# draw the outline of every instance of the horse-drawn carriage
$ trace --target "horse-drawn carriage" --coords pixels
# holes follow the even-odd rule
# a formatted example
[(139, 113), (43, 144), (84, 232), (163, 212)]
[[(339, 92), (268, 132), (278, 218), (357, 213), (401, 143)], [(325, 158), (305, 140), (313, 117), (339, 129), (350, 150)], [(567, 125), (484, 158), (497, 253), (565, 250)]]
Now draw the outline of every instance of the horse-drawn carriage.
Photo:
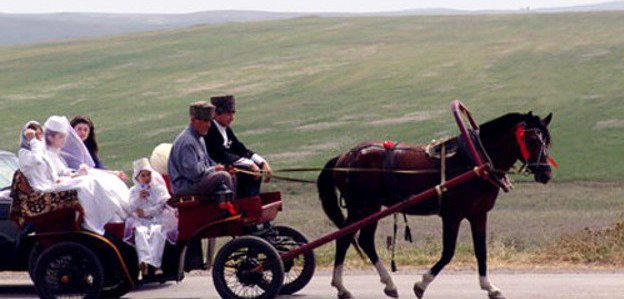
[[(505, 189), (510, 186), (503, 170), (493, 167), (497, 157), (490, 159), (478, 136), (479, 128), (469, 112), (458, 100), (452, 103), (454, 115), (459, 126), (465, 155), (470, 164), (445, 178), (444, 162), (436, 162), (442, 167), (435, 173), (443, 175), (441, 180), (384, 209), (364, 215), (355, 221), (345, 221), (339, 230), (311, 242), (293, 228), (274, 225), (273, 221), (282, 207), (280, 192), (266, 193), (256, 197), (231, 200), (236, 213), (225, 213), (212, 197), (186, 196), (173, 198), (170, 202), (179, 212), (177, 243), (165, 246), (161, 275), (150, 274), (140, 277), (135, 249), (122, 241), (123, 224), (108, 224), (104, 237), (79, 229), (81, 211), (74, 194), (38, 194), (28, 187), (24, 177), (17, 171), (13, 181), (12, 192), (14, 208), (34, 211), (33, 215), (22, 215), (25, 221), (18, 222), (22, 228), (11, 241), (15, 252), (10, 266), (4, 265), (4, 269), (28, 270), (41, 297), (48, 298), (69, 294), (90, 297), (111, 297), (120, 296), (141, 284), (154, 281), (182, 280), (186, 271), (206, 268), (203, 263), (190, 263), (201, 251), (191, 250), (199, 240), (224, 236), (235, 237), (220, 248), (213, 262), (211, 252), (205, 260), (211, 265), (215, 288), (223, 298), (273, 298), (280, 294), (289, 294), (299, 291), (310, 281), (315, 268), (313, 250), (336, 239), (346, 240), (348, 244), (353, 233), (389, 215), (409, 209), (429, 198), (440, 198), (454, 188), (462, 192), (462, 185), (490, 192), (489, 199), (495, 198), (499, 188)], [(539, 182), (546, 183), (550, 178), (550, 168), (547, 163), (549, 142), (545, 126), (550, 122), (550, 116), (543, 121), (528, 113), (524, 119), (537, 121), (536, 128), (519, 118), (508, 122), (505, 131), (495, 124), (497, 134), (505, 134), (511, 142), (504, 141), (512, 155), (504, 151), (510, 167), (520, 157)], [(482, 287), (493, 298), (503, 298), (499, 290), (491, 286), (485, 275), (485, 254), (477, 254)], [(441, 261), (435, 266), (427, 285), (450, 260), (453, 251), (446, 249), (447, 243), (452, 244), (445, 234), (445, 248)], [(382, 282), (387, 283), (386, 295), (397, 297), (396, 289), (390, 288), (388, 277), (382, 277)], [(356, 171), (351, 166), (323, 170), (322, 174), (340, 169), (347, 173)], [(417, 283), (414, 288), (416, 295), (422, 297), (426, 284)], [(398, 173), (414, 172), (427, 173), (417, 169), (390, 169)], [(380, 176), (382, 168), (359, 169)], [(374, 245), (368, 244), (366, 252), (369, 257), (374, 253)], [(339, 296), (348, 297), (348, 291), (339, 288)], [(484, 250), (485, 240), (483, 236), (481, 247), (477, 252)], [(43, 213), (51, 208), (55, 209), (54, 213)], [(465, 117), (469, 122), (470, 128), (465, 125)], [(493, 206), (492, 201), (484, 214)], [(335, 187), (332, 183), (330, 190), (334, 192)], [(490, 136), (497, 139), (503, 135)], [(27, 205), (31, 201), (39, 204)], [(319, 190), (322, 185), (319, 177)], [(525, 133), (532, 135), (525, 138)]]
[[(303, 288), (311, 278), (315, 267), (314, 255), (310, 253), (286, 263), (278, 263), (261, 271), (257, 271), (258, 266), (270, 260), (279, 259), (279, 251), (287, 251), (308, 241), (306, 237), (292, 227), (275, 225), (273, 221), (282, 207), (280, 192), (264, 193), (255, 197), (230, 200), (236, 214), (226, 213), (221, 209), (213, 196), (186, 196), (173, 198), (168, 204), (178, 209), (178, 239), (175, 244), (167, 243), (162, 260), (162, 273), (156, 274), (152, 269), (144, 276), (139, 274), (137, 254), (131, 245), (123, 241), (124, 223), (108, 223), (103, 236), (80, 229), (81, 213), (75, 191), (43, 193), (32, 190), (24, 176), (16, 170), (10, 192), (13, 199), (13, 220), (4, 220), (2, 230), (3, 262), (1, 270), (28, 270), (41, 298), (54, 298), (67, 295), (89, 298), (118, 297), (145, 283), (183, 280), (185, 272), (197, 269), (205, 269), (212, 264), (215, 287), (223, 298), (241, 298), (240, 292), (263, 294), (262, 298), (271, 298), (281, 294), (291, 294)], [(218, 252), (216, 259), (212, 261), (211, 246), (207, 253), (186, 250), (201, 240), (227, 236), (237, 238), (226, 243)], [(233, 274), (241, 285), (231, 285)], [(266, 281), (266, 275), (281, 278)], [(200, 263), (188, 262), (200, 259)]]

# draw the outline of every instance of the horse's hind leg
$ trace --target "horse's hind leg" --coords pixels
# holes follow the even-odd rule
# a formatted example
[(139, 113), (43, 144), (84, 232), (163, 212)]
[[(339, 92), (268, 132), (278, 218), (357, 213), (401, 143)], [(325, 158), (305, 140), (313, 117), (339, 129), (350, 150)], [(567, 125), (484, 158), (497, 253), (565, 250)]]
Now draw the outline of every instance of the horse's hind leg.
[(371, 261), (374, 265), (380, 276), (380, 279), (383, 284), (385, 284), (384, 293), (388, 296), (395, 298), (398, 298), (398, 292), (396, 287), (390, 275), (386, 269), (383, 263), (379, 258), (376, 251), (375, 244), (375, 239), (374, 239), (377, 226), (377, 223), (373, 223), (362, 228), (359, 235), (358, 242), (362, 249), (367, 255)]
[(443, 224), (443, 249), (441, 258), (428, 272), (423, 275), (422, 281), (415, 283), (414, 288), (415, 293), (418, 298), (422, 298), (427, 287), (434, 279), (437, 274), (451, 261), (454, 255), (458, 233), (460, 223), (462, 219), (460, 218), (446, 216), (442, 218)]
[(474, 249), (478, 264), (479, 276), (479, 281), (481, 289), (488, 292), (488, 296), (492, 299), (504, 299), (504, 297), (499, 289), (495, 286), (491, 284), (487, 276), (487, 243), (486, 241), (487, 213), (482, 214), (468, 219), (471, 225)]
[[(331, 285), (335, 287), (338, 291), (338, 298), (343, 299), (352, 298), (351, 293), (344, 287), (343, 280), (343, 266), (346, 254), (347, 251), (353, 238), (354, 234), (348, 234), (336, 240), (336, 251), (334, 267)], [(346, 225), (350, 224), (351, 222), (348, 216), (346, 223)]]

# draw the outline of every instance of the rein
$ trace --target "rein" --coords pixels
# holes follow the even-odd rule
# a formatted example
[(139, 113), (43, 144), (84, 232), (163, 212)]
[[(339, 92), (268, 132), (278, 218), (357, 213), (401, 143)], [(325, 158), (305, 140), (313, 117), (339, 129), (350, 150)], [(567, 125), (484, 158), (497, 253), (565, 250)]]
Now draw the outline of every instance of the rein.
[[(417, 170), (399, 170), (385, 169), (363, 168), (335, 167), (331, 168), (307, 167), (309, 168), (285, 168), (274, 170), (274, 172), (301, 172), (324, 171), (343, 172), (347, 173), (351, 172), (368, 173), (385, 173), (408, 174), (429, 174), (440, 173), (440, 170), (435, 169)], [(277, 175), (273, 174), (270, 178), (286, 181), (316, 184), (316, 180), (309, 180)], [(266, 171), (262, 170), (256, 172), (234, 167), (235, 172), (238, 172), (255, 176), (269, 177), (268, 173)]]

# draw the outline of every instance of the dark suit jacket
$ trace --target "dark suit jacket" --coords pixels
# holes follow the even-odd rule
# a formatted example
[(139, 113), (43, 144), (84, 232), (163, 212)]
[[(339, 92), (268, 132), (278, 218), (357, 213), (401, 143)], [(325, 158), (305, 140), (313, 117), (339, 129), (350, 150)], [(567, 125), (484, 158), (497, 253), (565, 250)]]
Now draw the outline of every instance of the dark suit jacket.
[(229, 149), (223, 145), (224, 140), (217, 127), (214, 120), (207, 134), (204, 138), (209, 156), (215, 161), (224, 165), (231, 165), (242, 157), (246, 158), (250, 158), (254, 153), (238, 140), (230, 127), (226, 128), (226, 133), (231, 143)]

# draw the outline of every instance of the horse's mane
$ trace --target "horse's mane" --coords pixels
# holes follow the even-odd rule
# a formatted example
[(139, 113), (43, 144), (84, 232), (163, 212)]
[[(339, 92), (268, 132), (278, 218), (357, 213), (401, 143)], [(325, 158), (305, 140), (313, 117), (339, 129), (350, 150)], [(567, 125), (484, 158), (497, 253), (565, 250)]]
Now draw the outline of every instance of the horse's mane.
[(500, 136), (510, 131), (513, 127), (522, 122), (525, 122), (527, 128), (536, 128), (542, 131), (546, 144), (550, 144), (551, 141), (549, 132), (546, 126), (540, 117), (530, 112), (526, 114), (516, 113), (509, 113), (490, 121), (484, 123), (480, 125), (480, 134), (482, 138), (495, 137)]

